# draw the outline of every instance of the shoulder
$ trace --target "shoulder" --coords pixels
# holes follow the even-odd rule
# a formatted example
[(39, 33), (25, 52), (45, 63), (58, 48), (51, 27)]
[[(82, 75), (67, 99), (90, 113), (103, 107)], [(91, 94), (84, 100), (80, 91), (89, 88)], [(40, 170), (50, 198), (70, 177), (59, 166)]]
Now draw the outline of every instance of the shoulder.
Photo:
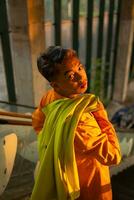
[(98, 97), (97, 106), (97, 107), (100, 111), (102, 108), (102, 110), (106, 109), (104, 107), (104, 105), (100, 99)]
[(54, 95), (54, 90), (52, 89), (50, 90), (48, 90), (43, 96), (40, 102), (40, 107), (42, 108), (53, 101)]
[(92, 93), (87, 93), (92, 100), (93, 102), (94, 100), (97, 104), (97, 110), (104, 110), (105, 109), (104, 105), (98, 96)]

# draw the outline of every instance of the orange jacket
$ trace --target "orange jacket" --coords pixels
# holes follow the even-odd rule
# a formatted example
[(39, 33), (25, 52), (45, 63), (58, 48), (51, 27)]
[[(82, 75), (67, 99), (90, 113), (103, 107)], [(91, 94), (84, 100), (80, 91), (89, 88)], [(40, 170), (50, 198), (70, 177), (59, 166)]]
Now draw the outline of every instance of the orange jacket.
[[(110, 181), (109, 168), (108, 166), (113, 165), (119, 163), (121, 158), (119, 145), (114, 128), (107, 118), (107, 114), (102, 104), (99, 100), (98, 105), (98, 110), (94, 112), (83, 115), (80, 120), (77, 128), (74, 142), (76, 159), (78, 170), (80, 185), (80, 196), (77, 200), (112, 200), (112, 194)], [(35, 111), (32, 116), (33, 122), (33, 126), (37, 134), (42, 128), (44, 123), (45, 117), (42, 111), (42, 108), (53, 101), (59, 99), (63, 97), (58, 94), (52, 89), (45, 95), (43, 97), (38, 108)], [(101, 130), (101, 135), (100, 133)]]

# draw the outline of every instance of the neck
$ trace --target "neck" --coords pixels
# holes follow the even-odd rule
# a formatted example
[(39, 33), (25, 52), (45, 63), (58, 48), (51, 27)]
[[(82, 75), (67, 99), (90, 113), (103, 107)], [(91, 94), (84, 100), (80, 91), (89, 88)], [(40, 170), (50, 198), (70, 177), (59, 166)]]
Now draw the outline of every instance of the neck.
[(80, 94), (71, 94), (73, 95), (69, 95), (68, 98), (74, 98), (78, 96)]
[(54, 90), (55, 94), (57, 98), (55, 99), (67, 98), (71, 98), (71, 99), (76, 97), (80, 94), (72, 94), (68, 95), (62, 94), (61, 93)]

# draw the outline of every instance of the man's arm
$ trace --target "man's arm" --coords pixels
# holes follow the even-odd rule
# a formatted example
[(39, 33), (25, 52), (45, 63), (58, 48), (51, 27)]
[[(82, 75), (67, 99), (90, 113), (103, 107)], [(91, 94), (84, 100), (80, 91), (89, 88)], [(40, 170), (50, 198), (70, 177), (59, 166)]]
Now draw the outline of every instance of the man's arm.
[(105, 110), (102, 103), (100, 101), (98, 104), (98, 110), (94, 112), (92, 112), (92, 114), (99, 126), (98, 129), (100, 129), (100, 132), (99, 130), (97, 135), (96, 133), (95, 126), (92, 121), (91, 123), (90, 121), (89, 126), (87, 125), (82, 127), (78, 125), (76, 132), (75, 142), (79, 145), (79, 149), (83, 150), (82, 151), (82, 153), (95, 157), (99, 162), (105, 165), (110, 165), (117, 164), (120, 162), (121, 158), (120, 149), (117, 137), (114, 129), (111, 123), (109, 122), (106, 111)]
[(41, 100), (38, 108), (33, 112), (32, 117), (32, 125), (38, 135), (39, 131), (40, 132), (43, 127), (45, 119), (45, 116), (43, 112), (42, 113), (42, 108), (45, 108), (43, 107), (50, 103), (54, 100), (54, 90), (52, 89), (50, 90), (46, 93), (44, 95)]
[(45, 120), (45, 116), (41, 109), (43, 108), (39, 107), (33, 112), (32, 117), (32, 125), (37, 134), (40, 132), (43, 127), (44, 122)]

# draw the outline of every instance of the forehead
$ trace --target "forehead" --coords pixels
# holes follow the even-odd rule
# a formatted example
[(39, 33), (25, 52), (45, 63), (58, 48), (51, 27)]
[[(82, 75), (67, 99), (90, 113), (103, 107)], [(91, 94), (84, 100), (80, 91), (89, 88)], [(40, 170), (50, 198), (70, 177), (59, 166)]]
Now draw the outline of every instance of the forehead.
[(78, 57), (74, 56), (75, 57), (69, 58), (63, 61), (61, 68), (60, 66), (60, 71), (65, 72), (69, 70), (73, 70), (73, 68), (77, 67), (80, 63), (80, 61)]
[(69, 58), (64, 61), (63, 62), (64, 65), (68, 67), (70, 67), (73, 66), (71, 67), (78, 65), (76, 64), (80, 63), (80, 61), (78, 57), (74, 56), (71, 58)]

